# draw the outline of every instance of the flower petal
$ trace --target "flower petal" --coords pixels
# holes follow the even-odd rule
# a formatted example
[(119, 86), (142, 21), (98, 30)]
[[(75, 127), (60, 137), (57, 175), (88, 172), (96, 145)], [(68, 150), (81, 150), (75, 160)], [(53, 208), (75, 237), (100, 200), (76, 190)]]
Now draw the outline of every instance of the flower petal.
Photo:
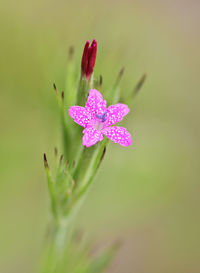
[(91, 89), (89, 93), (89, 95), (86, 104), (86, 108), (89, 108), (94, 115), (98, 114), (99, 115), (103, 115), (106, 110), (106, 101), (104, 101), (102, 96), (100, 92), (95, 89)]
[(98, 130), (93, 127), (86, 127), (88, 128), (84, 129), (83, 134), (84, 132), (83, 141), (83, 145), (87, 147), (89, 147), (95, 144), (99, 141), (102, 141), (103, 140), (103, 136), (101, 132), (101, 131)]
[(108, 127), (102, 130), (101, 132), (107, 137), (113, 141), (113, 142), (118, 143), (123, 146), (128, 146), (132, 144), (131, 137), (130, 133), (124, 128), (123, 127), (115, 126), (111, 126), (113, 127)]
[(114, 104), (116, 105), (112, 105), (107, 108), (107, 113), (106, 117), (107, 121), (106, 122), (106, 126), (109, 126), (114, 124), (122, 120), (125, 115), (130, 111), (127, 105), (123, 104)]
[(93, 115), (89, 110), (89, 109), (79, 106), (73, 106), (67, 111), (69, 111), (69, 115), (74, 119), (74, 121), (83, 127), (86, 128), (88, 124), (92, 119)]

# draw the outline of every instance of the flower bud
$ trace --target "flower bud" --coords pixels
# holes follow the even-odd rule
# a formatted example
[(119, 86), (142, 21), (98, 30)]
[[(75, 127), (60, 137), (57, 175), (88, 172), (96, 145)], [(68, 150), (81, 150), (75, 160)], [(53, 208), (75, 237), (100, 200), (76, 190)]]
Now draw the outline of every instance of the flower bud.
[(90, 47), (89, 44), (90, 44), (89, 40), (87, 40), (85, 45), (82, 57), (81, 66), (82, 79), (84, 77), (86, 77), (86, 80), (89, 80), (93, 72), (94, 67), (96, 59), (97, 47), (97, 43), (96, 39), (94, 39)]

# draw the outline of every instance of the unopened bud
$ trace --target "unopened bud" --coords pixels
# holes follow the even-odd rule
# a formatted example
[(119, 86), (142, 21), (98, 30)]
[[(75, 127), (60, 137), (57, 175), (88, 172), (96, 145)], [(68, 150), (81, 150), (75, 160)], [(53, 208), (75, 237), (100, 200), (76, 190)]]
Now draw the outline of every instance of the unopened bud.
[(97, 47), (97, 43), (96, 39), (94, 39), (90, 47), (89, 44), (90, 44), (89, 40), (87, 41), (86, 42), (83, 53), (82, 58), (81, 65), (82, 79), (85, 75), (87, 81), (88, 80), (89, 80), (93, 72), (94, 67), (96, 59)]

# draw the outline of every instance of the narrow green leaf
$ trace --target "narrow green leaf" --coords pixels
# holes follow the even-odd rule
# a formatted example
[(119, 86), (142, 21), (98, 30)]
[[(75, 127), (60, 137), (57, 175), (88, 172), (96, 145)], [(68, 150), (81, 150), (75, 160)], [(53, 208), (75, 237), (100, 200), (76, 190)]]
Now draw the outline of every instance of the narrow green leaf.
[(50, 193), (51, 204), (52, 212), (56, 220), (58, 217), (57, 206), (57, 202), (55, 186), (50, 171), (47, 160), (46, 154), (44, 154), (44, 167), (45, 165), (46, 174), (48, 185), (49, 195)]
[(105, 271), (108, 267), (112, 261), (114, 257), (115, 256), (118, 249), (118, 245), (114, 245), (109, 249), (105, 251), (95, 258), (91, 263), (88, 268), (87, 273), (101, 273)]

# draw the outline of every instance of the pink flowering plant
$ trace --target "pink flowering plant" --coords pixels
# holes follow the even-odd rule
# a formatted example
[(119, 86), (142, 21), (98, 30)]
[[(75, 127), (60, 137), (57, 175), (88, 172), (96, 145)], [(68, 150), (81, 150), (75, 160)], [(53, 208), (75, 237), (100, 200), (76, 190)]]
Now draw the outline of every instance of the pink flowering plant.
[(89, 95), (85, 107), (78, 106), (74, 106), (70, 107), (69, 111), (69, 115), (73, 118), (75, 122), (85, 128), (83, 131), (84, 136), (83, 137), (83, 142), (82, 142), (84, 146), (89, 147), (94, 145), (98, 142), (103, 140), (103, 134), (114, 142), (118, 143), (122, 146), (127, 146), (131, 145), (131, 136), (125, 128), (117, 126), (111, 126), (122, 120), (125, 115), (129, 112), (128, 106), (124, 104), (118, 104), (112, 105), (107, 108), (106, 106), (106, 102), (103, 98), (100, 92), (94, 89), (89, 90)]
[(57, 98), (60, 110), (63, 138), (63, 152), (59, 157), (57, 148), (55, 148), (56, 167), (53, 175), (46, 158), (48, 157), (44, 153), (44, 164), (46, 172), (49, 193), (51, 205), (51, 211), (47, 236), (43, 258), (40, 273), (99, 273), (104, 271), (112, 259), (119, 245), (114, 244), (108, 249), (94, 257), (90, 255), (91, 251), (91, 246), (87, 244), (87, 248), (74, 234), (74, 218), (86, 196), (90, 186), (104, 157), (109, 140), (122, 146), (127, 147), (132, 144), (131, 134), (123, 127), (117, 125), (129, 113), (132, 100), (135, 95), (141, 87), (145, 79), (144, 75), (134, 89), (126, 99), (127, 104), (119, 103), (120, 93), (119, 83), (123, 73), (123, 68), (120, 72), (115, 83), (111, 87), (108, 96), (108, 100), (111, 105), (107, 105), (107, 101), (103, 97), (100, 91), (102, 88), (102, 77), (97, 80), (93, 75), (97, 51), (97, 41), (93, 40), (92, 44), (88, 41), (86, 42), (82, 56), (80, 77), (77, 79), (76, 66), (72, 48), (70, 49), (67, 70), (67, 77), (64, 91), (59, 92), (54, 83), (54, 88)]

